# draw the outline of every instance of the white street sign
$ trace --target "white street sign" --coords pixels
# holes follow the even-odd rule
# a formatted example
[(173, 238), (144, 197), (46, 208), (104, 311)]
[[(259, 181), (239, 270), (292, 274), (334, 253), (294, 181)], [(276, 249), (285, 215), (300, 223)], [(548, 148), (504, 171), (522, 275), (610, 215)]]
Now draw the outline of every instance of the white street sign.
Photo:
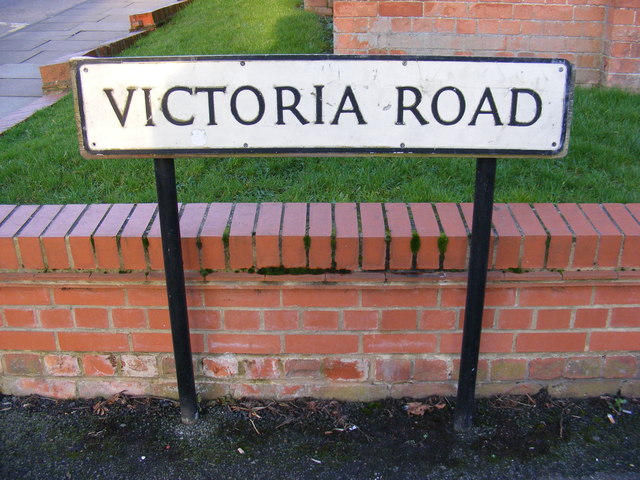
[(409, 154), (448, 156), (562, 157), (566, 152), (572, 90), (572, 66), (564, 60), (536, 59), (435, 57), (257, 56), (238, 57), (82, 58), (72, 60), (77, 112), (80, 124), (82, 152), (85, 157), (176, 157), (246, 155), (336, 155)]

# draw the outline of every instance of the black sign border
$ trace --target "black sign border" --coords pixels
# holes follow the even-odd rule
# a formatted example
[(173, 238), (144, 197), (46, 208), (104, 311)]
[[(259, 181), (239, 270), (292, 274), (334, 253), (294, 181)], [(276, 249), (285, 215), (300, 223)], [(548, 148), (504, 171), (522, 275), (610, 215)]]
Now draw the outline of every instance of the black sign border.
[[(543, 157), (558, 158), (566, 155), (573, 93), (574, 69), (568, 60), (557, 58), (436, 56), (382, 55), (332, 55), (328, 54), (304, 55), (277, 55), (234, 55), (139, 57), (104, 58), (96, 57), (80, 57), (71, 60), (76, 108), (81, 136), (81, 154), (87, 158), (181, 157), (185, 158), (239, 156), (362, 156), (392, 156), (405, 155), (434, 157), (439, 156), (460, 156), (481, 158), (498, 157)], [(414, 62), (412, 61), (435, 62), (521, 63), (526, 64), (556, 64), (564, 66), (567, 70), (563, 111), (562, 130), (559, 146), (551, 150), (438, 148), (371, 148), (355, 147), (265, 148), (226, 148), (178, 149), (92, 150), (89, 146), (85, 124), (80, 69), (85, 65), (156, 62), (169, 62), (228, 61), (233, 62), (254, 60), (265, 61), (381, 61)]]

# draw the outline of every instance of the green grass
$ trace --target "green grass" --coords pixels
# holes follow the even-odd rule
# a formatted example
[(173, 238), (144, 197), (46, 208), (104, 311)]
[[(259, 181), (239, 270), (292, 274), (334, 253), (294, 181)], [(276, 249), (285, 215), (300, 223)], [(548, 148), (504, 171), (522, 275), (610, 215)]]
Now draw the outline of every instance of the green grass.
[[(473, 201), (474, 159), (397, 158), (270, 158), (180, 159), (176, 161), (179, 199), (184, 202), (240, 201)], [(563, 159), (499, 159), (497, 172), (496, 201), (517, 202), (640, 202), (640, 95), (611, 89), (576, 89), (569, 155)], [(79, 156), (72, 99), (68, 97), (0, 136), (0, 203), (61, 203), (150, 202), (156, 199), (152, 160), (85, 160)], [(297, 0), (196, 0), (169, 23), (129, 50), (126, 55), (176, 55), (280, 53), (321, 53), (328, 51), (330, 36), (326, 22), (314, 15), (299, 9)]]

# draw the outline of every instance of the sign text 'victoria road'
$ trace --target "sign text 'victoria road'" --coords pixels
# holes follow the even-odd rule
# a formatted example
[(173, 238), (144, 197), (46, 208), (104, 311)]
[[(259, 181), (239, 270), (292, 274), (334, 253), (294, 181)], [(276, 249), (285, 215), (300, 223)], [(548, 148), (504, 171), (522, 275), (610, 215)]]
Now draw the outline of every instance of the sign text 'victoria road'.
[(78, 59), (74, 61), (77, 107), (82, 129), (83, 153), (87, 156), (181, 156), (245, 154), (344, 154), (405, 153), (444, 155), (561, 156), (566, 147), (571, 91), (571, 65), (561, 60), (523, 60), (392, 57), (301, 57), (210, 57), (198, 58)]

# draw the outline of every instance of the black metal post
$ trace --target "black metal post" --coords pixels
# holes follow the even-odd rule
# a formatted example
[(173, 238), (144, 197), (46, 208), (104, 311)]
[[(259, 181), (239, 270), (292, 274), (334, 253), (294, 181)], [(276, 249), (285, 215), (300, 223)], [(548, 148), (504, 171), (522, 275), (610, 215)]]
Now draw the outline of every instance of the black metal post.
[(182, 253), (181, 246), (175, 174), (174, 159), (170, 158), (154, 158), (156, 184), (165, 270), (167, 292), (177, 379), (181, 411), (182, 423), (189, 424), (196, 423), (198, 412), (189, 329)]
[(471, 426), (474, 409), (477, 372), (485, 294), (489, 248), (493, 206), (496, 165), (496, 158), (478, 158), (476, 166), (476, 173), (472, 233), (471, 238), (466, 301), (456, 408), (454, 424), (455, 431), (467, 431)]

